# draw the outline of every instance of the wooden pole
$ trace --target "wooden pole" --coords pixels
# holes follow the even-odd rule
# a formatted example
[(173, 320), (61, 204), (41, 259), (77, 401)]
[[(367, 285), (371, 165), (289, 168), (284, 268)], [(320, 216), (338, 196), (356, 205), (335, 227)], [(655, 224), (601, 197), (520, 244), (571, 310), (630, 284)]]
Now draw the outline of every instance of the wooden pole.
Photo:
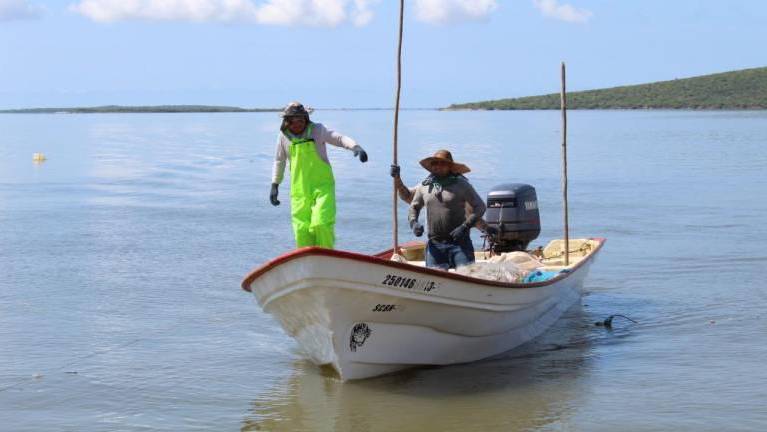
[[(400, 102), (401, 82), (401, 68), (402, 50), (403, 30), (404, 0), (400, 0), (399, 19), (398, 45), (397, 58), (397, 69), (396, 92), (394, 116), (393, 145), (393, 164), (398, 165), (398, 122)], [(398, 239), (398, 218), (397, 214), (398, 196), (396, 184), (396, 179), (393, 179), (393, 195), (392, 199), (393, 211), (393, 254), (399, 254)]]
[(565, 266), (569, 265), (569, 235), (568, 212), (568, 188), (567, 165), (567, 121), (566, 80), (566, 70), (565, 63), (561, 62), (561, 103), (562, 125), (562, 150), (563, 172), (562, 184), (563, 190), (564, 220), (564, 262)]

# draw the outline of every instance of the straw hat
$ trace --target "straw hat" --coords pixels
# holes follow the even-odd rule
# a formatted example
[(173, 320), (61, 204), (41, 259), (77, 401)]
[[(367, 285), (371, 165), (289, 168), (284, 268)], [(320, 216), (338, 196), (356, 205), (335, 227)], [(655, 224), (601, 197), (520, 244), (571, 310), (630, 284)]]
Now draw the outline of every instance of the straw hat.
[(452, 154), (447, 150), (437, 150), (432, 157), (428, 157), (420, 161), (421, 166), (422, 166), (427, 170), (431, 172), (431, 166), (433, 162), (438, 161), (448, 162), (451, 166), (450, 171), (456, 174), (463, 174), (467, 173), (471, 171), (467, 165), (459, 163), (453, 161)]

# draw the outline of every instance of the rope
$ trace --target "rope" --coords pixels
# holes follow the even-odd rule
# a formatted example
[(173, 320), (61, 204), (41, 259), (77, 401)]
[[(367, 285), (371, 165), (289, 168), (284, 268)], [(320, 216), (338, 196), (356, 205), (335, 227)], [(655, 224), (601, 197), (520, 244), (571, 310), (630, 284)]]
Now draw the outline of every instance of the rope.
[[(48, 370), (43, 374), (36, 374), (30, 377), (22, 378), (16, 382), (0, 388), (0, 393), (19, 386), (28, 382), (36, 380), (43, 377), (47, 374), (54, 372), (59, 371), (75, 366), (84, 360), (104, 354), (136, 344), (140, 342), (155, 338), (159, 335), (168, 333), (183, 325), (187, 325), (186, 321), (181, 321), (169, 325), (164, 328), (157, 330), (153, 333), (139, 338), (132, 339), (128, 341), (109, 348), (99, 349), (89, 353), (75, 357), (66, 363)], [(68, 374), (76, 374), (79, 372), (73, 371), (67, 371)], [(227, 316), (221, 314), (217, 316)], [(232, 313), (232, 316), (237, 315)]]
[[(591, 244), (587, 243), (583, 243), (581, 246), (576, 249), (569, 249), (567, 254), (571, 253), (582, 252), (589, 252), (592, 248)], [(557, 254), (544, 257), (541, 257), (542, 260), (546, 260), (558, 258), (562, 257), (566, 254), (564, 249)]]
[[(397, 70), (396, 93), (394, 116), (393, 145), (393, 164), (398, 165), (398, 122), (400, 102), (401, 84), (401, 66), (402, 50), (403, 30), (404, 0), (400, 0), (399, 19), (398, 45), (397, 60)], [(398, 197), (396, 185), (396, 179), (393, 179), (393, 196), (392, 200), (393, 208), (393, 254), (397, 254), (399, 250), (398, 243), (398, 220), (397, 211)]]
[(638, 322), (624, 315), (618, 314), (613, 314), (615, 315), (611, 315), (603, 321), (599, 321), (595, 322), (596, 327), (597, 326), (602, 326), (608, 329), (612, 329), (612, 322), (615, 317), (620, 317), (632, 322), (633, 323), (638, 324)]
[[(97, 350), (91, 353), (78, 357), (71, 361), (56, 368), (52, 369), (48, 373), (61, 370), (75, 365), (83, 360), (103, 354), (135, 344), (143, 340), (148, 339), (148, 337), (142, 337), (113, 347), (101, 350)], [(29, 381), (40, 378), (45, 375), (37, 375), (31, 377), (22, 379), (13, 384), (0, 388), (0, 392), (8, 390), (23, 384)], [(66, 372), (69, 373), (78, 373), (76, 372)]]

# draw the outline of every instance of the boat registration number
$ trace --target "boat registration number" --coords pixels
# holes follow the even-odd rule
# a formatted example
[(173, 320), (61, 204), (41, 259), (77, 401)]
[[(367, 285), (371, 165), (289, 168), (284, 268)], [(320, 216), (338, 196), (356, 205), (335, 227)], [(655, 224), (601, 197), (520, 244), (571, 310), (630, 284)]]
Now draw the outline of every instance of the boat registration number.
[(439, 284), (433, 281), (429, 280), (410, 278), (396, 275), (388, 274), (381, 283), (382, 285), (406, 288), (408, 289), (426, 292), (430, 292), (438, 288)]

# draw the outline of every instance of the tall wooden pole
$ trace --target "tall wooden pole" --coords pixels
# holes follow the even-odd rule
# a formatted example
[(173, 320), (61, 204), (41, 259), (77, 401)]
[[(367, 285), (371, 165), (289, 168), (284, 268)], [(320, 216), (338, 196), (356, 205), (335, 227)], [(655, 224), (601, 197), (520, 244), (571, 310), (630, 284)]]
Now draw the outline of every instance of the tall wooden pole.
[[(397, 58), (397, 71), (396, 94), (394, 116), (393, 145), (393, 164), (398, 165), (398, 120), (400, 103), (401, 81), (401, 68), (402, 50), (403, 30), (404, 0), (400, 0), (399, 19), (398, 45)], [(398, 197), (396, 183), (396, 179), (393, 179), (393, 196), (392, 200), (393, 208), (393, 254), (399, 254), (398, 241), (398, 218), (397, 213)]]
[(566, 89), (566, 70), (565, 63), (561, 62), (561, 103), (562, 125), (562, 150), (563, 172), (562, 184), (563, 190), (564, 220), (564, 262), (565, 266), (569, 265), (569, 235), (568, 212), (568, 188), (567, 165), (567, 112)]

